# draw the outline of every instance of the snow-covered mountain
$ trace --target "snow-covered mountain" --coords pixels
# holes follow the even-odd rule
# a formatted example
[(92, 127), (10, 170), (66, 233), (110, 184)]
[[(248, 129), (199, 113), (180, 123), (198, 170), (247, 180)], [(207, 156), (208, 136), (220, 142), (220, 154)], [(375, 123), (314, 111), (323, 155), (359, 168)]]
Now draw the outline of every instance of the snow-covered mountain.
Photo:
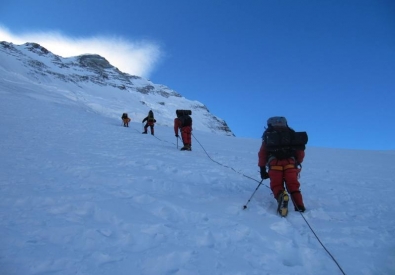
[(52, 53), (37, 43), (26, 43), (22, 45), (17, 45), (2, 41), (0, 45), (0, 63), (1, 83), (17, 83), (38, 88), (53, 94), (54, 97), (63, 97), (79, 104), (85, 104), (93, 111), (108, 117), (120, 117), (123, 112), (127, 112), (133, 121), (141, 121), (147, 114), (150, 109), (154, 110), (157, 125), (172, 126), (176, 109), (192, 109), (193, 129), (211, 132), (229, 136), (235, 136), (225, 121), (210, 113), (207, 107), (198, 101), (188, 100), (178, 93), (163, 85), (153, 83), (149, 80), (122, 72), (110, 64), (104, 57), (93, 54), (89, 54), (68, 58), (63, 58)]
[[(291, 211), (285, 219), (276, 215), (276, 205), (267, 180), (260, 182), (257, 160), (261, 140), (232, 137), (194, 130), (191, 152), (179, 151), (172, 127), (157, 125), (155, 136), (141, 134), (141, 121), (132, 121), (129, 128), (123, 128), (116, 108), (122, 109), (124, 102), (118, 102), (118, 95), (109, 96), (107, 88), (91, 81), (54, 80), (53, 75), (34, 70), (26, 62), (37, 63), (56, 58), (48, 53), (41, 59), (28, 59), (12, 46), (1, 55), (0, 90), (0, 275), (11, 275), (217, 275), (353, 275), (395, 275), (395, 222), (392, 208), (395, 203), (392, 161), (395, 156), (395, 151), (345, 150), (307, 147), (300, 179), (306, 209), (305, 213)], [(157, 95), (146, 94), (152, 99)], [(121, 90), (126, 95), (134, 94)], [(93, 72), (88, 78), (96, 76)]]
[[(395, 156), (395, 151), (366, 151), (317, 148), (307, 147), (300, 180), (307, 211), (303, 213), (291, 211), (286, 219), (276, 215), (276, 204), (266, 179), (259, 188), (257, 156), (261, 141), (257, 139), (234, 138), (196, 130), (192, 142), (193, 152), (178, 151), (172, 127), (158, 125), (156, 136), (141, 135), (141, 123), (132, 122), (129, 128), (121, 127), (120, 118), (110, 118), (92, 111), (88, 101), (83, 104), (67, 100), (61, 95), (24, 82), (12, 82), (8, 77), (0, 88), (0, 274), (9, 275), (57, 274), (62, 275), (253, 275), (332, 275), (336, 274), (395, 275), (394, 249), (395, 245), (395, 222), (392, 208), (395, 202), (392, 162)], [(242, 209), (250, 197), (248, 209)]]

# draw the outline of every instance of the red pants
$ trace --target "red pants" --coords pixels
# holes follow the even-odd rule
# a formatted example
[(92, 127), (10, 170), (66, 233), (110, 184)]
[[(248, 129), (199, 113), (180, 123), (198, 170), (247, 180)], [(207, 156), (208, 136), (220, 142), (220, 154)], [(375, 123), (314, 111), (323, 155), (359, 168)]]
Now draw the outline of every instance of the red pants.
[(186, 145), (191, 145), (191, 135), (192, 127), (190, 126), (186, 126), (181, 128), (181, 134), (182, 140), (185, 146)]
[(273, 159), (269, 164), (269, 168), (270, 186), (276, 200), (278, 196), (284, 189), (284, 181), (287, 190), (291, 196), (292, 200), (295, 205), (299, 207), (304, 205), (302, 196), (299, 189), (300, 185), (298, 177), (300, 170), (295, 167), (295, 161), (292, 157), (288, 159), (281, 160)]

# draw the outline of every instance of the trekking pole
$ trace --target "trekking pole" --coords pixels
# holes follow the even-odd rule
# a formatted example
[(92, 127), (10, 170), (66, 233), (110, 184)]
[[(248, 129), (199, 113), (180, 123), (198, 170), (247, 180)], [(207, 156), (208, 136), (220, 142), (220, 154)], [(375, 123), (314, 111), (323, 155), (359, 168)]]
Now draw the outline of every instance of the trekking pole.
[(184, 143), (183, 139), (179, 137), (177, 138), (182, 141)]
[(250, 201), (258, 189), (261, 184), (262, 184), (263, 180), (264, 179), (262, 179), (251, 196), (247, 202), (243, 207), (243, 210), (247, 208), (247, 205)]
[(178, 149), (178, 137), (176, 137), (177, 143), (177, 151)]

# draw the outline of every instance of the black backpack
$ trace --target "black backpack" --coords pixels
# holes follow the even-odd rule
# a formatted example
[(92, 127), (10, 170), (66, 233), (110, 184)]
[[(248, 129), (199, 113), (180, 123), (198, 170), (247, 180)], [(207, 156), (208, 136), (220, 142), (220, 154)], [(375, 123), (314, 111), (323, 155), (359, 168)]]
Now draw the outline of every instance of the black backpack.
[(300, 150), (305, 150), (305, 146), (308, 141), (308, 136), (306, 132), (296, 132), (289, 128), (284, 129), (286, 130), (278, 130), (274, 129), (270, 130), (264, 132), (263, 139), (266, 144), (266, 149), (270, 154), (278, 159), (284, 159), (296, 156), (295, 155), (295, 151)]
[(192, 118), (189, 116), (192, 115), (192, 111), (190, 110), (176, 110), (177, 117), (180, 119), (181, 123), (181, 127), (191, 126), (192, 124)]
[(179, 118), (181, 122), (181, 127), (191, 126), (192, 124), (192, 118), (188, 115), (182, 115), (184, 116), (180, 116)]
[(123, 119), (128, 118), (128, 114), (127, 113), (123, 113), (122, 118)]

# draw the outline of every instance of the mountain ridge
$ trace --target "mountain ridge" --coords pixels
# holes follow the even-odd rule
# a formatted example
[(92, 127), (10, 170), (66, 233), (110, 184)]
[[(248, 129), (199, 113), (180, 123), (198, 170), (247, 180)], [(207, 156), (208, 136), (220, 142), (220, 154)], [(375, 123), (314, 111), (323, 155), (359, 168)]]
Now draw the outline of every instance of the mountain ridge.
[[(76, 96), (77, 100), (90, 96), (102, 98), (101, 106), (95, 105), (98, 112), (107, 108), (107, 116), (115, 117), (124, 112), (129, 112), (135, 121), (142, 119), (149, 110), (153, 110), (160, 125), (172, 126), (176, 109), (191, 109), (194, 120), (194, 129), (230, 136), (235, 136), (225, 121), (210, 113), (205, 105), (197, 101), (188, 100), (178, 93), (163, 84), (157, 84), (141, 77), (122, 72), (111, 64), (106, 58), (96, 54), (85, 54), (73, 57), (64, 58), (53, 53), (37, 43), (30, 42), (20, 45), (15, 45), (9, 42), (0, 41), (0, 54), (6, 62), (0, 65), (4, 70), (4, 74), (8, 80), (16, 75), (25, 77), (31, 82), (40, 85), (46, 85), (51, 84), (51, 88), (47, 86), (42, 87), (46, 89), (61, 90), (73, 94), (76, 88), (80, 96)], [(119, 97), (116, 101), (117, 108), (108, 111), (105, 101), (114, 101), (114, 95)], [(126, 95), (122, 92), (127, 92), (130, 96)], [(123, 105), (121, 99), (125, 100)], [(88, 103), (91, 107), (94, 105)]]

